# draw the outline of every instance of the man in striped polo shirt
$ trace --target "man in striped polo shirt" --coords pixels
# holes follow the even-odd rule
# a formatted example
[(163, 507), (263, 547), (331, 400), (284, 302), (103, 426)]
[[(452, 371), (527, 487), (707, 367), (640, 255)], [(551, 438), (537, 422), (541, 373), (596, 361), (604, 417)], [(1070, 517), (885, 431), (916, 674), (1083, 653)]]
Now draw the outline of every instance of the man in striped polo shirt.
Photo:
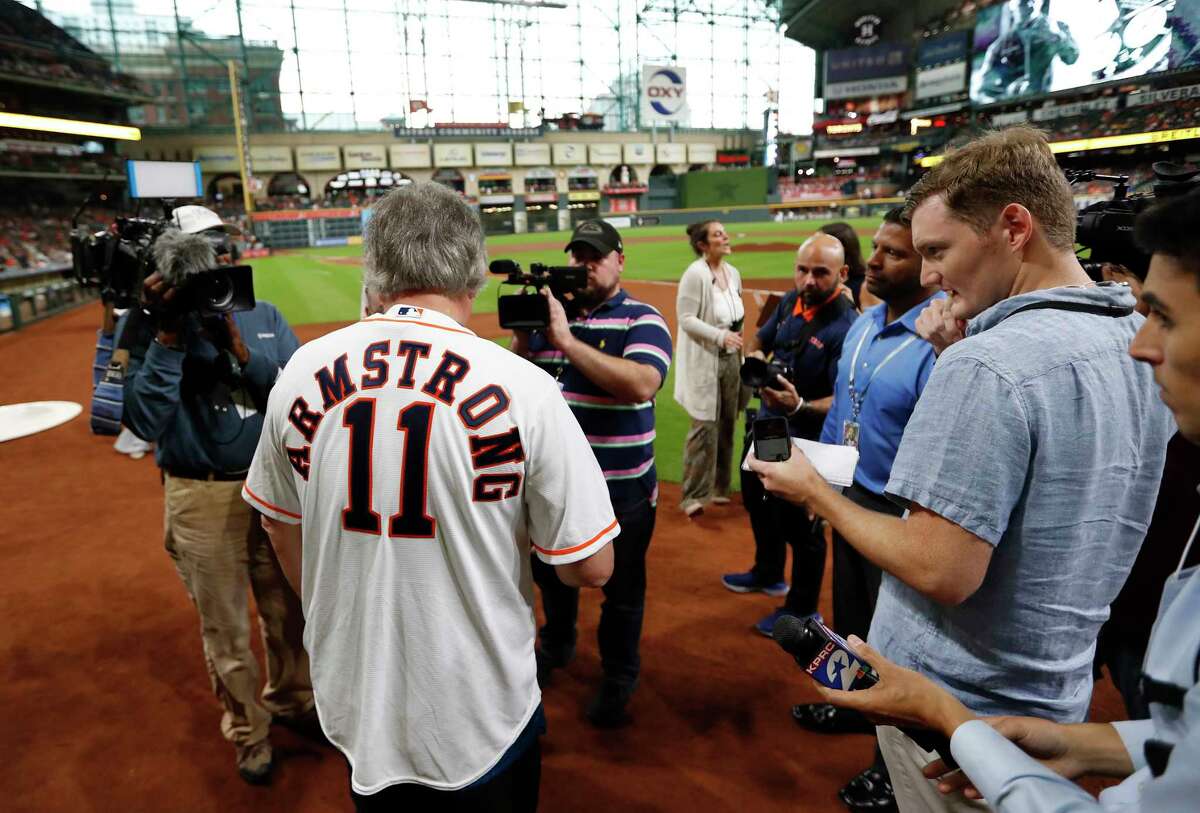
[[(598, 636), (604, 681), (587, 710), (588, 719), (597, 727), (616, 727), (629, 721), (625, 708), (637, 684), (640, 662), (638, 649), (643, 617), (646, 581), (645, 556), (654, 529), (657, 494), (653, 444), (655, 436), (654, 397), (667, 375), (672, 349), (670, 332), (658, 309), (629, 297), (619, 284), (625, 261), (621, 236), (609, 223), (597, 219), (579, 223), (566, 247), (573, 264), (588, 267), (588, 286), (574, 297), (583, 314), (569, 321), (563, 306), (544, 289), (550, 312), (549, 327), (536, 332), (514, 331), (513, 350), (535, 362), (557, 379), (560, 389), (588, 439), (606, 478), (609, 495), (622, 531), (613, 543), (615, 559), (613, 575), (605, 586)], [(533, 573), (542, 593), (546, 624), (539, 630), (538, 679), (544, 686), (554, 668), (565, 666), (575, 651), (578, 590), (561, 583), (550, 566), (533, 557)]]

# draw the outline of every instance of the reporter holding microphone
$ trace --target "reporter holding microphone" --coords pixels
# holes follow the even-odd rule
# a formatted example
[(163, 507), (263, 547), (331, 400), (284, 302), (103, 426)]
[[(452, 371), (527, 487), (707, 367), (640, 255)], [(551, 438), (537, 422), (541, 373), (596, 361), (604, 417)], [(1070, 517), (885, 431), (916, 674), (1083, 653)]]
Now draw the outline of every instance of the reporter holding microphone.
[[(1175, 573), (1167, 579), (1144, 665), (1141, 684), (1152, 718), (1108, 724), (1079, 723), (1066, 725), (1034, 717), (996, 717), (982, 720), (926, 676), (894, 665), (862, 641), (853, 640), (857, 653), (880, 673), (880, 683), (862, 692), (820, 691), (829, 702), (874, 716), (931, 728), (947, 736), (962, 772), (950, 772), (940, 760), (926, 766), (925, 774), (943, 794), (961, 794), (968, 799), (984, 798), (1000, 811), (1062, 811), (1107, 810), (1168, 812), (1194, 810), (1200, 795), (1200, 631), (1200, 550), (1196, 543), (1198, 519)], [(1179, 200), (1161, 203), (1138, 219), (1137, 239), (1153, 255), (1142, 298), (1151, 312), (1128, 348), (1131, 356), (1150, 367), (1183, 437), (1200, 444), (1200, 250), (1193, 238), (1194, 225), (1200, 218), (1200, 192)], [(1125, 778), (1121, 784), (1103, 791), (1097, 800), (1070, 780), (1087, 775)]]
[[(1036, 716), (1067, 724), (1085, 720), (1092, 691), (1092, 664), (1097, 633), (1136, 556), (1152, 511), (1172, 426), (1169, 413), (1155, 396), (1152, 370), (1128, 357), (1127, 347), (1144, 320), (1133, 312), (1134, 298), (1124, 286), (1092, 284), (1074, 256), (1075, 214), (1071, 192), (1041, 132), (1019, 127), (988, 134), (949, 154), (913, 188), (906, 206), (915, 248), (922, 254), (922, 281), (947, 291), (951, 317), (968, 322), (966, 338), (943, 350), (906, 428), (884, 493), (908, 506), (906, 517), (893, 517), (855, 505), (823, 482), (801, 454), (779, 464), (750, 461), (766, 489), (827, 519), (846, 542), (885, 572), (869, 636), (881, 656), (939, 682), (971, 714)], [(921, 773), (933, 756), (892, 725), (881, 725), (877, 732), (901, 811), (976, 810), (980, 805), (958, 793), (943, 796)]]

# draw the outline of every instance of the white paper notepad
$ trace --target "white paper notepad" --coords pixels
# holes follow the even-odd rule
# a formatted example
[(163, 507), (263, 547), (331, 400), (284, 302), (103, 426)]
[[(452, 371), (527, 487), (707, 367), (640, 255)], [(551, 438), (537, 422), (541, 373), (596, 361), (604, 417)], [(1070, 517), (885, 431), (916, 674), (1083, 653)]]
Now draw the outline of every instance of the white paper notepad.
[[(807, 457), (822, 478), (832, 485), (845, 488), (852, 484), (855, 470), (859, 456), (858, 450), (851, 446), (828, 444), (797, 438), (792, 438), (793, 446)], [(750, 470), (745, 459), (741, 468), (746, 471)]]

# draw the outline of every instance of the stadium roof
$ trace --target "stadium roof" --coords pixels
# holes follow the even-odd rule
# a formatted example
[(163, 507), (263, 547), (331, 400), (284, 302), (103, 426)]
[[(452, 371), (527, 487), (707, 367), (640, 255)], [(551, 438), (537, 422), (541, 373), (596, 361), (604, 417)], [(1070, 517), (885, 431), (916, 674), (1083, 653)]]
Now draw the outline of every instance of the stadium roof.
[(885, 41), (906, 40), (930, 21), (961, 5), (962, 0), (909, 0), (905, 3), (894, 0), (782, 0), (782, 19), (786, 27), (786, 36), (816, 50), (825, 50), (852, 46), (855, 34), (855, 21), (864, 15), (872, 14), (880, 18), (879, 35)]

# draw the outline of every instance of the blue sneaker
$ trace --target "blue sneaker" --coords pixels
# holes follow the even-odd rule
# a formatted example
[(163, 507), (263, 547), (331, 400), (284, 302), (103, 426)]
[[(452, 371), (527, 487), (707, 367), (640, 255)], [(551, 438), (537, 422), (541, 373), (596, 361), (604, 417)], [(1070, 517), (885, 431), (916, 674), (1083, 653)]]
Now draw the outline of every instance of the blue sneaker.
[(771, 585), (760, 584), (754, 577), (752, 572), (725, 574), (722, 578), (723, 585), (731, 591), (739, 593), (761, 592), (767, 595), (775, 597), (786, 595), (788, 591), (787, 582), (781, 581)]

